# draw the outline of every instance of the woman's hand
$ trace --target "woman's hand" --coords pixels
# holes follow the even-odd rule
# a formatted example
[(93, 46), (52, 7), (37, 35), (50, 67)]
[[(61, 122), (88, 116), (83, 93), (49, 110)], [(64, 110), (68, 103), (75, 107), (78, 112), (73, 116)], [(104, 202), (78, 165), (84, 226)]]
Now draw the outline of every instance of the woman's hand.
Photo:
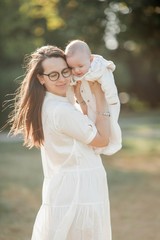
[(74, 87), (74, 92), (77, 100), (79, 103), (81, 99), (82, 101), (82, 97), (80, 92), (81, 82), (82, 81), (77, 81), (77, 83)]
[(91, 146), (98, 147), (103, 147), (108, 145), (109, 141), (109, 134), (110, 130), (109, 121), (109, 117), (108, 113), (107, 104), (105, 99), (105, 95), (102, 89), (100, 84), (96, 81), (94, 82), (89, 82), (91, 90), (95, 97), (96, 105), (96, 119), (95, 124), (97, 129), (97, 133), (95, 137), (90, 144)]
[(91, 90), (94, 95), (98, 94), (96, 93), (104, 94), (102, 90), (101, 86), (97, 81), (93, 82), (89, 81), (89, 83)]
[(79, 103), (83, 113), (86, 115), (87, 115), (87, 106), (85, 102), (82, 97), (80, 90), (81, 85), (81, 81), (77, 81), (77, 83), (74, 87), (74, 92), (78, 103)]
[(89, 83), (91, 90), (95, 97), (96, 103), (96, 107), (97, 111), (105, 111), (107, 106), (106, 105), (105, 95), (102, 89), (100, 84), (96, 81), (94, 82), (89, 82)]

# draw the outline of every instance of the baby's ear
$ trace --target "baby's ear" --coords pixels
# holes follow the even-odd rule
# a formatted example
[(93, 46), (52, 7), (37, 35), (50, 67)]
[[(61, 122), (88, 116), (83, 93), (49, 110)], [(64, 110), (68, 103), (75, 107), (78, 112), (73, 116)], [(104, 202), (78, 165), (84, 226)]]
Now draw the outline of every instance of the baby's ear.
[(90, 59), (91, 63), (93, 60), (94, 56), (95, 55), (91, 54)]

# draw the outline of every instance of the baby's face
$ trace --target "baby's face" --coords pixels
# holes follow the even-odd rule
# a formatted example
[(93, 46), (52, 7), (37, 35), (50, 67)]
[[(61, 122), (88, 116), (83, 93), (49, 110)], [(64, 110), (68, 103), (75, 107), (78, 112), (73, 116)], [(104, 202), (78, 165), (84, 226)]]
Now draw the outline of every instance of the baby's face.
[(91, 56), (88, 56), (90, 55), (84, 52), (82, 52), (76, 51), (72, 56), (68, 57), (67, 58), (67, 62), (69, 66), (70, 67), (71, 67), (73, 75), (78, 77), (82, 77), (89, 69), (91, 64)]

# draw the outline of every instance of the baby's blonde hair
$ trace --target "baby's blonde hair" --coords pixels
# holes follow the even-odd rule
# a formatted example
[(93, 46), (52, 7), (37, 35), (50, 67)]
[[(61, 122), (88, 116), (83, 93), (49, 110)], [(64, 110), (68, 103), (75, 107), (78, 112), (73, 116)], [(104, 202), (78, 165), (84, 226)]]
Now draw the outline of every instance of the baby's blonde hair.
[(68, 57), (70, 57), (78, 51), (84, 52), (85, 51), (89, 56), (91, 55), (91, 51), (87, 43), (81, 40), (74, 40), (72, 41), (66, 46), (65, 51), (65, 55)]

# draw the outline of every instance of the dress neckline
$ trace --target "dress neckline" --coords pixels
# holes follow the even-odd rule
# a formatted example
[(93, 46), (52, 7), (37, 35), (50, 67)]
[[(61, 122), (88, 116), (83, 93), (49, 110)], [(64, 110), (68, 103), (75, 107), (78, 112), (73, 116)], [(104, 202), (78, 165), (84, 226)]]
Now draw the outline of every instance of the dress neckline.
[(60, 96), (47, 91), (46, 92), (46, 96), (54, 99), (57, 100), (65, 102), (68, 102), (68, 98), (66, 97)]

